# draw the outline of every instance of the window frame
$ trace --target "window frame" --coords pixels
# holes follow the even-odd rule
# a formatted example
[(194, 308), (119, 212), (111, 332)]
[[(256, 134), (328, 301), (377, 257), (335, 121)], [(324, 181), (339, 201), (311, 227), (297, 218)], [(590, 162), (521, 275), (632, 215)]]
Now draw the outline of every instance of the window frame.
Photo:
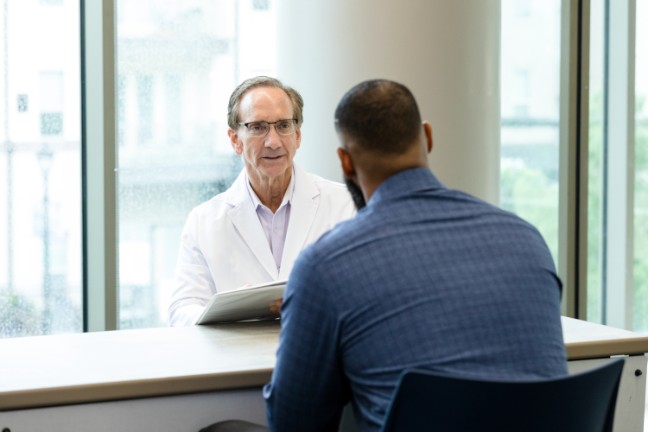
[(559, 236), (558, 273), (564, 284), (563, 288), (562, 311), (565, 316), (582, 319), (586, 316), (587, 298), (587, 218), (588, 115), (589, 59), (589, 0), (573, 0), (562, 3), (560, 114), (559, 173)]
[(115, 25), (116, 13), (114, 0), (89, 1), (81, 0), (82, 110), (82, 157), (83, 283), (83, 331), (97, 331), (114, 330), (118, 328), (118, 297), (117, 200), (116, 187), (117, 183), (116, 146), (116, 50)]

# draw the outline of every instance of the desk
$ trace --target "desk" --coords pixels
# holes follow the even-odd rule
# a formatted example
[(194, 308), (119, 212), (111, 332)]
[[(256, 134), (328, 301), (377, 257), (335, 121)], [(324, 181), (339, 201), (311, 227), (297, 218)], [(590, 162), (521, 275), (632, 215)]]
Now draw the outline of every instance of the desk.
[[(133, 330), (21, 338), (0, 340), (0, 429), (9, 428), (11, 432), (68, 431), (92, 430), (102, 432), (120, 430), (192, 432), (220, 419), (242, 418), (257, 422), (265, 422), (265, 408), (259, 389), (270, 377), (274, 362), (279, 328), (276, 322)], [(614, 355), (628, 355), (618, 407), (624, 420), (615, 431), (642, 431), (644, 409), (646, 358), (643, 353), (648, 352), (648, 338), (629, 332), (563, 317), (563, 326), (571, 370), (581, 370)], [(636, 369), (642, 371), (642, 376), (635, 376)]]
[(265, 423), (265, 407), (259, 388), (268, 381), (274, 366), (279, 327), (277, 322), (259, 323), (132, 330), (20, 338), (0, 340), (0, 430), (7, 426), (12, 432), (67, 431), (119, 431), (194, 432), (216, 420), (237, 417)]
[(615, 417), (614, 432), (620, 432), (630, 431), (637, 432), (643, 432), (645, 410), (647, 358), (645, 354), (648, 350), (648, 336), (643, 336), (633, 332), (569, 318), (563, 317), (562, 322), (570, 372), (579, 372), (600, 365), (607, 358), (615, 356), (622, 356), (626, 357), (620, 384)]

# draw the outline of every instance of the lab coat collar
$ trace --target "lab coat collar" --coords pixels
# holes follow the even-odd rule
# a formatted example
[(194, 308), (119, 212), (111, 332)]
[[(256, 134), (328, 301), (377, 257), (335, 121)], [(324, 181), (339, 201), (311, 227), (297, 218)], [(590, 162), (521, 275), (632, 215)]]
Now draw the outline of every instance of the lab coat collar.
[(320, 199), (321, 191), (310, 175), (296, 166), (294, 166), (295, 180), (295, 185), (293, 195), (291, 201), (291, 211), (289, 224), (285, 242), (281, 264), (280, 279), (288, 279), (289, 274), (293, 264), (300, 252), (306, 245), (307, 238), (316, 216), (317, 211), (321, 201)]
[(260, 263), (268, 273), (270, 280), (287, 279), (293, 263), (304, 246), (315, 217), (320, 201), (320, 190), (312, 178), (304, 171), (294, 164), (294, 173), (295, 177), (294, 190), (291, 202), (291, 214), (282, 258), (281, 271), (277, 270), (275, 262), (257, 216), (254, 204), (247, 189), (247, 176), (244, 168), (227, 192), (226, 201), (230, 207), (228, 213), (230, 220)]

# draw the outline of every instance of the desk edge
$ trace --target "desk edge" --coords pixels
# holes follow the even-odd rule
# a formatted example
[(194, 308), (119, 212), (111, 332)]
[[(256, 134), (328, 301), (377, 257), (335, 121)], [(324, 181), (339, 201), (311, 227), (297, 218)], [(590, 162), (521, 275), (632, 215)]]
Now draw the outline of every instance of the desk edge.
[(230, 390), (257, 387), (261, 387), (270, 380), (272, 368), (239, 372), (224, 373), (216, 375), (206, 374), (201, 375), (130, 381), (126, 382), (102, 383), (80, 386), (60, 387), (32, 390), (8, 392), (2, 395), (6, 397), (0, 400), (0, 412), (19, 409), (30, 409), (64, 405), (125, 400), (148, 397), (159, 397), (202, 392)]
[(597, 358), (608, 357), (622, 355), (644, 355), (647, 351), (646, 342), (646, 338), (624, 338), (626, 339), (608, 340), (603, 343), (599, 341), (573, 342), (565, 344), (568, 360), (573, 360)]

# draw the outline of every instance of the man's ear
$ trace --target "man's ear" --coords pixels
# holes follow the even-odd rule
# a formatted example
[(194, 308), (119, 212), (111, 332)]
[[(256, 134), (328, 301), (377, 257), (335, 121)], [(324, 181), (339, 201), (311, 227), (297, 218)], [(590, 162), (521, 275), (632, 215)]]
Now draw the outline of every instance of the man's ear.
[(433, 148), (433, 144), (432, 127), (430, 123), (424, 120), (423, 125), (426, 142), (427, 148), (427, 152), (430, 154)]
[(355, 172), (355, 167), (352, 159), (350, 154), (343, 148), (339, 147), (337, 151), (341, 166), (344, 176), (350, 178), (354, 178), (356, 173)]
[(237, 155), (241, 155), (243, 151), (243, 147), (241, 142), (236, 131), (230, 128), (229, 130), (228, 128), (228, 136), (230, 140), (230, 143)]

